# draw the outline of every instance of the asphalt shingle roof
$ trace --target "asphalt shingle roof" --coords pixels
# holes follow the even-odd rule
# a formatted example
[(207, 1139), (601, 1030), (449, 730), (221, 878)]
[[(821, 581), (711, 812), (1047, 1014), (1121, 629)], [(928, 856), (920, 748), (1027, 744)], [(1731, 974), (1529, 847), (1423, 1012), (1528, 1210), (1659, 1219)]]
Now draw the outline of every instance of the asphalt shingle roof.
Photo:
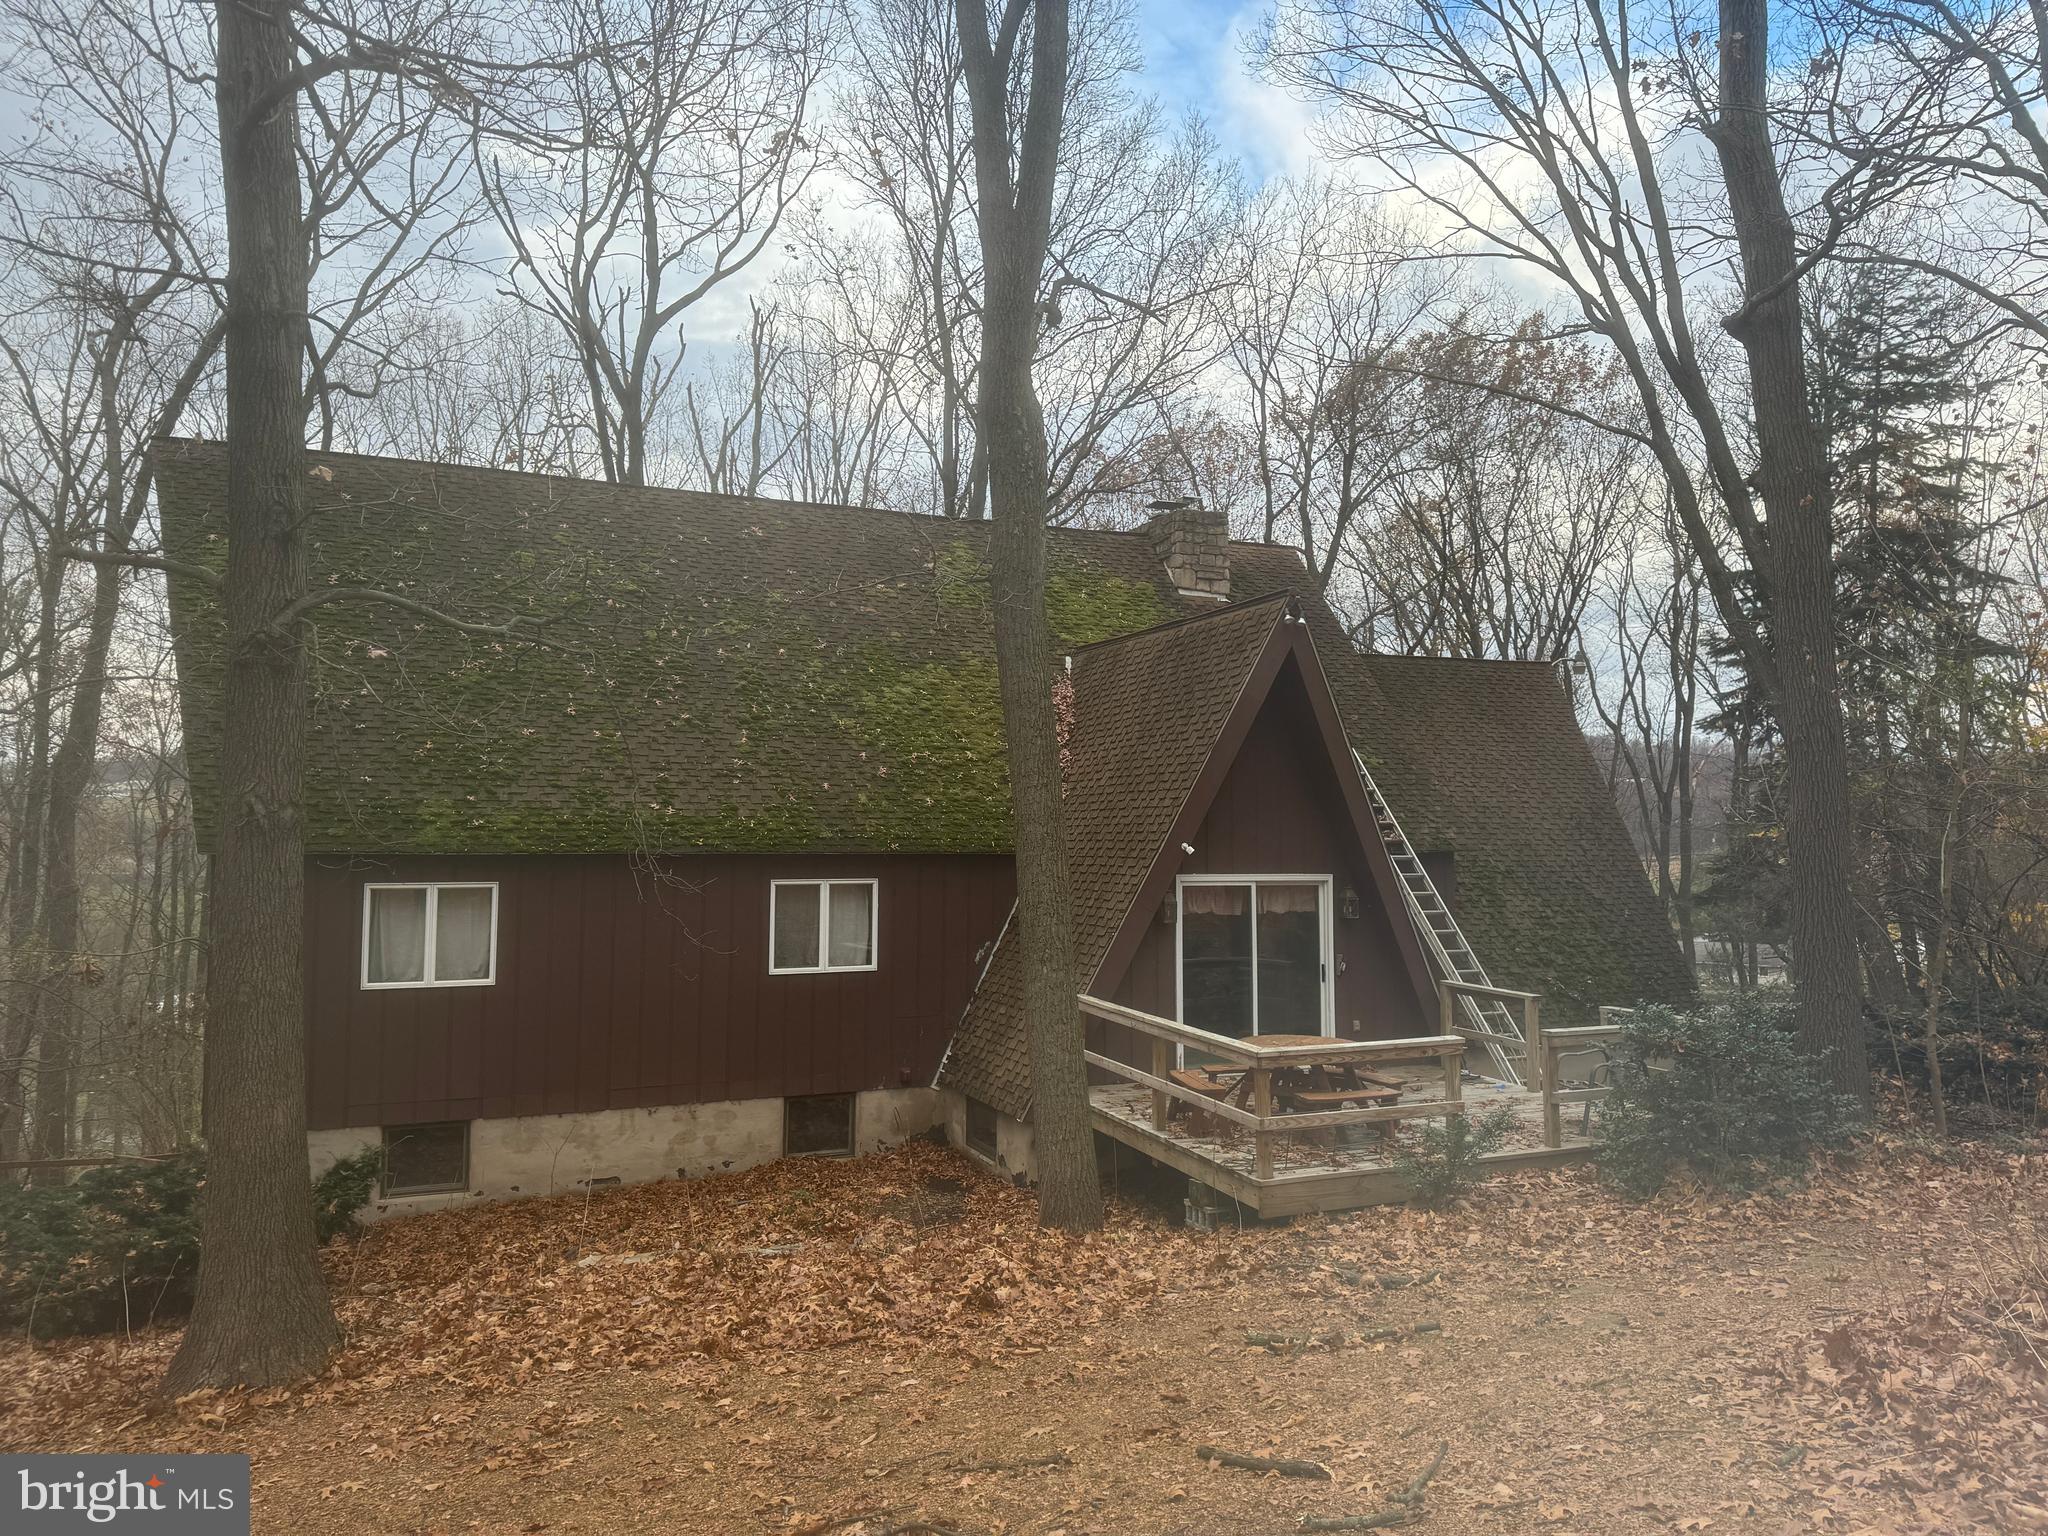
[[(1097, 972), (1234, 707), (1287, 606), (1278, 594), (1085, 649), (1073, 658), (1073, 723), (1066, 743), (1064, 808), (1073, 900), (1077, 972), (1084, 990)], [(1028, 1041), (1022, 1025), (1020, 946), (1014, 927), (1000, 941), (942, 1067), (941, 1085), (960, 1088), (1015, 1118), (1024, 1118), (1030, 1100)]]
[[(464, 634), (388, 607), (338, 602), (314, 611), (305, 793), (310, 853), (444, 854), (633, 851), (1007, 851), (1011, 837), (986, 575), (988, 526), (871, 509), (710, 495), (343, 454), (310, 455), (309, 555), (313, 586), (373, 586), (473, 619), (538, 618), (544, 646)], [(1360, 656), (1327, 606), (1310, 593), (1301, 605), (1346, 729), (1419, 848), (1456, 850), (1461, 917), (1496, 983), (1545, 991), (1563, 1009), (1684, 992), (1687, 971), (1552, 670), (1540, 665)], [(1150, 856), (1141, 849), (1172, 786), (1197, 770), (1235, 667), (1280, 609), (1265, 599), (1307, 584), (1298, 555), (1282, 547), (1232, 543), (1230, 607), (1177, 595), (1142, 534), (1055, 529), (1048, 599), (1058, 641), (1077, 650), (1076, 779), (1068, 810), (1083, 835), (1131, 855), (1076, 881), (1090, 945), (1103, 945)], [(212, 589), (172, 575), (170, 597), (200, 835), (210, 841), (218, 810), (221, 619)], [(160, 518), (168, 554), (216, 570), (223, 562), (224, 448), (175, 439), (156, 447)], [(1029, 1099), (1015, 1066), (1015, 1094), (987, 1083), (980, 1095), (1006, 1109)], [(993, 997), (1006, 985), (1000, 950), (982, 989)], [(1143, 747), (1118, 721), (1156, 720)]]
[[(314, 611), (306, 800), (309, 851), (399, 853), (658, 851), (1007, 851), (1011, 830), (985, 566), (988, 526), (884, 511), (618, 486), (539, 475), (340, 454), (311, 454), (309, 487), (311, 584), (383, 588), (470, 619), (540, 618), (544, 647), (468, 635), (388, 607), (340, 602)], [(1061, 644), (1079, 646), (1190, 612), (1139, 534), (1056, 530), (1048, 602)], [(172, 577), (171, 600), (201, 836), (210, 839), (217, 807), (221, 619), (211, 589)], [(217, 569), (223, 562), (224, 449), (218, 444), (170, 440), (157, 446), (161, 527), (171, 556)], [(1284, 548), (1232, 545), (1233, 574), (1249, 594), (1298, 581), (1300, 561)]]
[(1576, 719), (1557, 669), (1548, 663), (1370, 655), (1362, 658), (1385, 702), (1394, 736), (1391, 754), (1422, 768), (1433, 797), (1412, 807), (1383, 785), (1406, 834), (1420, 848), (1455, 847), (1456, 913), (1469, 941), (1496, 985), (1544, 993), (1547, 1019), (1554, 1025), (1585, 1023), (1598, 1005), (1681, 1000), (1693, 992), (1691, 975)]

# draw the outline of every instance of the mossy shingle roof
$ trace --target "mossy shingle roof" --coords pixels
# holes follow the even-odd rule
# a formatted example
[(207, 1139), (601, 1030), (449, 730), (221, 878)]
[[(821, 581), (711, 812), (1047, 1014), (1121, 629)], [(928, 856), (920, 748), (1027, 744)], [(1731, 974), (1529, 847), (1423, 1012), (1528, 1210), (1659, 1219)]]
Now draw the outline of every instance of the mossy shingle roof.
[(1692, 992), (1691, 975), (1603, 780), (1555, 668), (1547, 663), (1374, 655), (1360, 658), (1376, 684), (1392, 734), (1388, 755), (1420, 768), (1433, 793), (1410, 806), (1383, 783), (1404, 831), (1419, 848), (1455, 848), (1456, 913), (1467, 937), (1495, 984), (1542, 993), (1552, 1024), (1579, 1023), (1598, 1005), (1680, 1000)]
[[(381, 588), (471, 620), (538, 619), (540, 646), (466, 634), (386, 606), (347, 601), (315, 610), (306, 782), (307, 844), (313, 852), (441, 853), (720, 849), (732, 851), (1007, 851), (1011, 835), (985, 567), (988, 526), (877, 510), (710, 495), (344, 454), (311, 454), (308, 488), (311, 584)], [(1048, 605), (1061, 644), (1076, 647), (1190, 612), (1139, 535), (1062, 529), (1054, 534)], [(222, 622), (212, 590), (173, 578), (172, 616), (184, 691), (188, 751), (204, 837), (215, 817)], [(157, 446), (162, 535), (172, 557), (216, 568), (223, 563), (224, 450), (216, 443), (169, 441)], [(1300, 574), (1291, 551), (1237, 544), (1232, 562), (1246, 591), (1278, 590)]]

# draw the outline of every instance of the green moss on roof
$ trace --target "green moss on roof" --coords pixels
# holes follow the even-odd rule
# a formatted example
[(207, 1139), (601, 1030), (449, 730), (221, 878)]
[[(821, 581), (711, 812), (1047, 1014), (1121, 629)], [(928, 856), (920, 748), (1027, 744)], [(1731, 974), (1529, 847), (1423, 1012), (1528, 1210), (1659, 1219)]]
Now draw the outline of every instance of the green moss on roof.
[(964, 541), (950, 542), (933, 559), (933, 590), (938, 599), (949, 607), (977, 612), (986, 612), (990, 603), (990, 569), (979, 551)]
[(1460, 924), (1495, 984), (1544, 993), (1546, 1019), (1554, 1025), (1585, 1024), (1599, 1005), (1682, 999), (1692, 990), (1689, 968), (1598, 771), (1554, 668), (1535, 663), (1371, 656), (1364, 660), (1387, 706), (1384, 748), (1395, 759), (1427, 768), (1431, 792), (1425, 814), (1382, 780), (1408, 835), (1422, 847), (1442, 848), (1456, 832), (1456, 905)]
[(1178, 616), (1162, 601), (1155, 585), (1122, 579), (1078, 559), (1057, 560), (1047, 574), (1046, 601), (1048, 620), (1056, 638), (1065, 646), (1080, 647), (1151, 627)]
[[(1048, 623), (1056, 640), (1065, 647), (1076, 648), (1148, 628), (1176, 617), (1179, 611), (1163, 600), (1156, 582), (1131, 580), (1103, 569), (1098, 563), (1069, 550), (1055, 550), (1048, 569), (1046, 599)], [(990, 570), (981, 552), (962, 540), (942, 550), (933, 562), (933, 588), (940, 601), (949, 607), (985, 615), (990, 607)]]
[[(540, 620), (542, 645), (465, 635), (390, 608), (340, 603), (317, 610), (312, 628), (306, 813), (309, 847), (318, 852), (562, 852), (641, 848), (1002, 851), (1011, 840), (987, 581), (987, 527), (873, 511), (650, 490), (345, 455), (313, 455), (309, 556), (315, 584), (381, 587), (471, 618)], [(1162, 621), (1181, 610), (1141, 536), (1055, 531), (1047, 606), (1058, 643), (1067, 648)], [(210, 589), (173, 580), (173, 614), (203, 835), (212, 835), (222, 621)], [(174, 443), (160, 448), (160, 498), (166, 545), (180, 557), (218, 566), (225, 462), (217, 445)]]

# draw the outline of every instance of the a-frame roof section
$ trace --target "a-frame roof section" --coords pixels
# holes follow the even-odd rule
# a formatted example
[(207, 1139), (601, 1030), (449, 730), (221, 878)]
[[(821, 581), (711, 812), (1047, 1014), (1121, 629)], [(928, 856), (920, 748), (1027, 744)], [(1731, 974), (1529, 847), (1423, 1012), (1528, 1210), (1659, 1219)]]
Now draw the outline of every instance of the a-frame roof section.
[[(1278, 678), (1290, 666), (1298, 673), (1358, 842), (1388, 913), (1404, 914), (1402, 897), (1350, 757), (1350, 749), (1306, 623), (1291, 596), (1277, 594), (1084, 649), (1073, 658), (1073, 712), (1065, 749), (1065, 815), (1074, 906), (1077, 976), (1087, 991), (1114, 987), (1181, 864), (1180, 844), (1194, 837)], [(1030, 1104), (1028, 1049), (1023, 1022), (1018, 937), (1013, 926), (998, 945), (941, 1071), (940, 1080), (1021, 1119)], [(1411, 926), (1397, 917), (1394, 927), (1419, 997), (1427, 1004), (1434, 988)]]

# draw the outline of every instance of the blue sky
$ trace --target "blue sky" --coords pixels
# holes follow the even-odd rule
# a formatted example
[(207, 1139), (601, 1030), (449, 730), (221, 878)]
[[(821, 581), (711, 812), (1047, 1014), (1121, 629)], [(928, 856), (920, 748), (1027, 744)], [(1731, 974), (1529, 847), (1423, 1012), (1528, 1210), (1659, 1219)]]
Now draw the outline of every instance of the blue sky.
[(1311, 153), (1303, 131), (1308, 115), (1285, 95), (1257, 82), (1244, 62), (1242, 39), (1263, 17), (1271, 0), (1138, 0), (1138, 18), (1148, 86), (1171, 112), (1194, 108), (1208, 121), (1226, 153), (1238, 158), (1254, 181), (1305, 164)]

